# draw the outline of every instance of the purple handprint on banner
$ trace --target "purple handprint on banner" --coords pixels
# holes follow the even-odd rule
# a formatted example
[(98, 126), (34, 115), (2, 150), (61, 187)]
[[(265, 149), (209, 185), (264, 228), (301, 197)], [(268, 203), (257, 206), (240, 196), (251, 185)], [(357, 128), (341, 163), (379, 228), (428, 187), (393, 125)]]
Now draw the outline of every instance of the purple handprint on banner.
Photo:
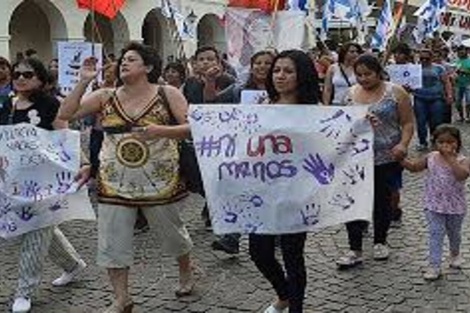
[(321, 206), (317, 204), (313, 203), (309, 205), (308, 205), (302, 210), (300, 212), (302, 219), (304, 225), (308, 226), (312, 226), (316, 225), (319, 221), (319, 215), (321, 208)]
[(32, 207), (26, 206), (27, 207), (22, 207), (20, 211), (16, 212), (19, 218), (24, 221), (26, 222), (32, 219), (36, 214), (36, 213)]
[(342, 194), (339, 194), (335, 195), (329, 203), (331, 205), (339, 207), (344, 210), (347, 210), (351, 208), (355, 203), (355, 201), (353, 197), (346, 193)]
[(308, 155), (308, 158), (304, 159), (304, 163), (303, 168), (308, 172), (312, 174), (320, 184), (324, 185), (328, 185), (333, 181), (335, 173), (335, 167), (331, 162), (327, 167), (318, 153), (314, 156), (311, 154)]
[(371, 144), (370, 140), (366, 139), (362, 139), (358, 141), (344, 142), (342, 142), (338, 143), (336, 149), (340, 155), (347, 154), (345, 153), (351, 152), (351, 156), (354, 156), (369, 150)]
[(74, 178), (71, 172), (62, 172), (61, 173), (57, 173), (56, 176), (58, 184), (56, 191), (59, 194), (64, 194), (68, 192), (71, 188), (74, 183)]
[(25, 181), (23, 186), (19, 189), (21, 189), (21, 196), (27, 198), (32, 199), (35, 201), (39, 199), (41, 199), (41, 188), (37, 182), (30, 180), (32, 181)]
[(347, 170), (343, 170), (343, 174), (347, 177), (349, 181), (348, 182), (344, 182), (343, 185), (349, 184), (354, 185), (355, 185), (360, 181), (364, 181), (365, 179), (365, 167), (358, 164), (357, 163), (354, 167), (350, 166)]
[(342, 130), (344, 125), (344, 122), (338, 120), (342, 117), (344, 117), (346, 123), (347, 122), (351, 122), (352, 120), (351, 116), (348, 114), (342, 109), (341, 109), (337, 111), (330, 117), (322, 120), (320, 120), (320, 124), (326, 124), (326, 126), (320, 130), (320, 132), (326, 134), (327, 138), (331, 137), (335, 139), (337, 139), (341, 133)]

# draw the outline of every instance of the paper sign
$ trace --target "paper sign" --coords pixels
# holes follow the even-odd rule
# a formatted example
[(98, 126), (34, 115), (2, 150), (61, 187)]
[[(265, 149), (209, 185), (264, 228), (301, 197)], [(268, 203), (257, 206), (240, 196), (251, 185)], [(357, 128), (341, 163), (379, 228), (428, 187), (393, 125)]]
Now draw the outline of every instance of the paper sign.
[(79, 169), (80, 157), (80, 136), (79, 132), (69, 130), (47, 131), (28, 124), (18, 124), (0, 127), (0, 236), (5, 238), (12, 237), (45, 227), (59, 224), (65, 221), (76, 219), (94, 220), (95, 216), (85, 190), (77, 192), (77, 185), (74, 178)]
[(390, 78), (390, 81), (396, 84), (403, 86), (407, 86), (413, 89), (418, 89), (422, 88), (422, 69), (421, 65), (417, 64), (395, 64), (387, 66), (387, 72)]
[(275, 234), (309, 231), (354, 220), (370, 220), (372, 215), (373, 193), (373, 131), (366, 118), (367, 106), (347, 107), (292, 105), (285, 106), (275, 105), (236, 106), (232, 105), (193, 105), (190, 109), (189, 118), (196, 151), (201, 170), (215, 234), (252, 233)]
[(266, 91), (260, 90), (243, 90), (241, 94), (241, 104), (265, 104), (268, 99), (268, 95)]
[[(84, 61), (86, 59), (93, 56), (98, 59), (97, 67), (100, 68), (103, 62), (102, 57), (102, 44), (95, 44), (94, 49), (93, 48), (93, 44), (89, 42), (58, 42), (58, 49), (59, 69), (58, 80), (62, 94), (66, 95), (70, 93), (78, 82), (79, 78), (80, 68)], [(100, 82), (102, 77), (97, 77)], [(87, 90), (91, 92), (91, 89)]]

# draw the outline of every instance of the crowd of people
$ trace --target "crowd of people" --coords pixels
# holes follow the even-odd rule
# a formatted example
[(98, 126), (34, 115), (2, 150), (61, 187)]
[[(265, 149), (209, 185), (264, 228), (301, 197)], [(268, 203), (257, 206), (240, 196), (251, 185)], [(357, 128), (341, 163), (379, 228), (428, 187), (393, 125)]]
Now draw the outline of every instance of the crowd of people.
[[(470, 172), (470, 162), (462, 153), (462, 142), (459, 128), (452, 125), (452, 111), (454, 104), (458, 114), (457, 122), (470, 122), (470, 60), (467, 47), (457, 47), (455, 57), (447, 47), (433, 47), (414, 51), (402, 42), (394, 48), (391, 56), (380, 56), (355, 43), (346, 43), (336, 51), (325, 49), (275, 51), (269, 50), (256, 52), (251, 58), (248, 80), (236, 78), (236, 72), (215, 47), (200, 47), (188, 63), (171, 61), (164, 66), (155, 49), (139, 43), (129, 43), (117, 60), (108, 60), (102, 71), (103, 79), (100, 84), (94, 83), (101, 72), (94, 58), (87, 59), (81, 68), (79, 81), (70, 94), (62, 95), (57, 81), (58, 60), (51, 60), (48, 68), (33, 55), (19, 58), (12, 66), (6, 58), (0, 58), (0, 126), (26, 122), (49, 131), (82, 125), (91, 129), (88, 156), (83, 156), (78, 181), (81, 186), (94, 180), (96, 188), (98, 224), (98, 264), (107, 269), (116, 300), (104, 313), (131, 313), (134, 305), (129, 289), (129, 269), (133, 262), (133, 239), (136, 225), (143, 224), (161, 236), (163, 251), (175, 257), (179, 266), (179, 284), (175, 291), (176, 296), (183, 297), (191, 294), (196, 283), (191, 255), (192, 245), (191, 238), (179, 214), (189, 193), (179, 171), (180, 141), (190, 138), (191, 132), (186, 117), (189, 104), (217, 103), (240, 104), (242, 90), (265, 90), (269, 96), (265, 104), (306, 105), (367, 106), (369, 112), (365, 118), (372, 124), (374, 132), (374, 201), (373, 212), (374, 260), (383, 261), (390, 257), (387, 235), (391, 225), (399, 226), (401, 222), (400, 195), (403, 168), (412, 172), (427, 171), (423, 208), (429, 224), (429, 266), (423, 278), (432, 280), (440, 277), (443, 240), (446, 233), (450, 240), (451, 267), (461, 267), (460, 247), (462, 222), (466, 213), (465, 182)], [(307, 280), (304, 252), (307, 233), (300, 233), (275, 235), (249, 234), (249, 254), (260, 273), (271, 283), (277, 298), (265, 313), (302, 312)], [(21, 236), (18, 284), (12, 309), (14, 313), (30, 312), (33, 293), (39, 286), (45, 255), (64, 271), (62, 276), (52, 282), (54, 286), (64, 286), (74, 280), (87, 266), (58, 227), (47, 227)], [(368, 221), (350, 221), (346, 226), (350, 249), (337, 259), (338, 268), (347, 270), (362, 263), (363, 238), (369, 226)], [(387, 63), (402, 64), (416, 63), (422, 66), (422, 88), (412, 89), (389, 81), (386, 68)], [(212, 249), (238, 255), (241, 234), (228, 234), (214, 239)], [(418, 136), (417, 150), (422, 153), (418, 160), (407, 156), (416, 128)], [(206, 203), (201, 213), (206, 227), (211, 228), (210, 209)], [(137, 158), (124, 148), (127, 144), (147, 152)], [(283, 266), (275, 257), (276, 245), (282, 250)], [(204, 197), (205, 193), (201, 185), (190, 190)], [(85, 93), (91, 84), (94, 91)]]

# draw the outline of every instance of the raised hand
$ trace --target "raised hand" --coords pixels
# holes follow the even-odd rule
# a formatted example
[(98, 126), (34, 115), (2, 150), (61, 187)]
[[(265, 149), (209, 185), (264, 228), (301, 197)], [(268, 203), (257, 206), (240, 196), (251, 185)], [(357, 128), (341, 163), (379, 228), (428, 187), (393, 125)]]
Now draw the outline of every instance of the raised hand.
[(328, 185), (333, 181), (335, 173), (335, 167), (331, 162), (327, 167), (318, 153), (314, 156), (309, 154), (307, 159), (304, 159), (304, 163), (303, 168), (314, 176), (319, 183), (323, 185)]
[(95, 79), (98, 75), (100, 71), (97, 69), (97, 65), (98, 59), (94, 57), (90, 57), (86, 59), (85, 59), (81, 67), (80, 72), (80, 79), (87, 82), (90, 82)]

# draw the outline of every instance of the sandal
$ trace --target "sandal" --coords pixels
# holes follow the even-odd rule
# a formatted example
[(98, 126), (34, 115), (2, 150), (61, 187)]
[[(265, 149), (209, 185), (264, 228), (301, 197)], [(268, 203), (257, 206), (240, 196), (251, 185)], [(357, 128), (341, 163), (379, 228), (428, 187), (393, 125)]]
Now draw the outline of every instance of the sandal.
[(180, 279), (180, 283), (178, 288), (175, 291), (175, 295), (178, 297), (182, 297), (191, 295), (195, 286), (196, 282), (193, 273), (192, 273), (187, 276), (188, 275), (183, 275)]

